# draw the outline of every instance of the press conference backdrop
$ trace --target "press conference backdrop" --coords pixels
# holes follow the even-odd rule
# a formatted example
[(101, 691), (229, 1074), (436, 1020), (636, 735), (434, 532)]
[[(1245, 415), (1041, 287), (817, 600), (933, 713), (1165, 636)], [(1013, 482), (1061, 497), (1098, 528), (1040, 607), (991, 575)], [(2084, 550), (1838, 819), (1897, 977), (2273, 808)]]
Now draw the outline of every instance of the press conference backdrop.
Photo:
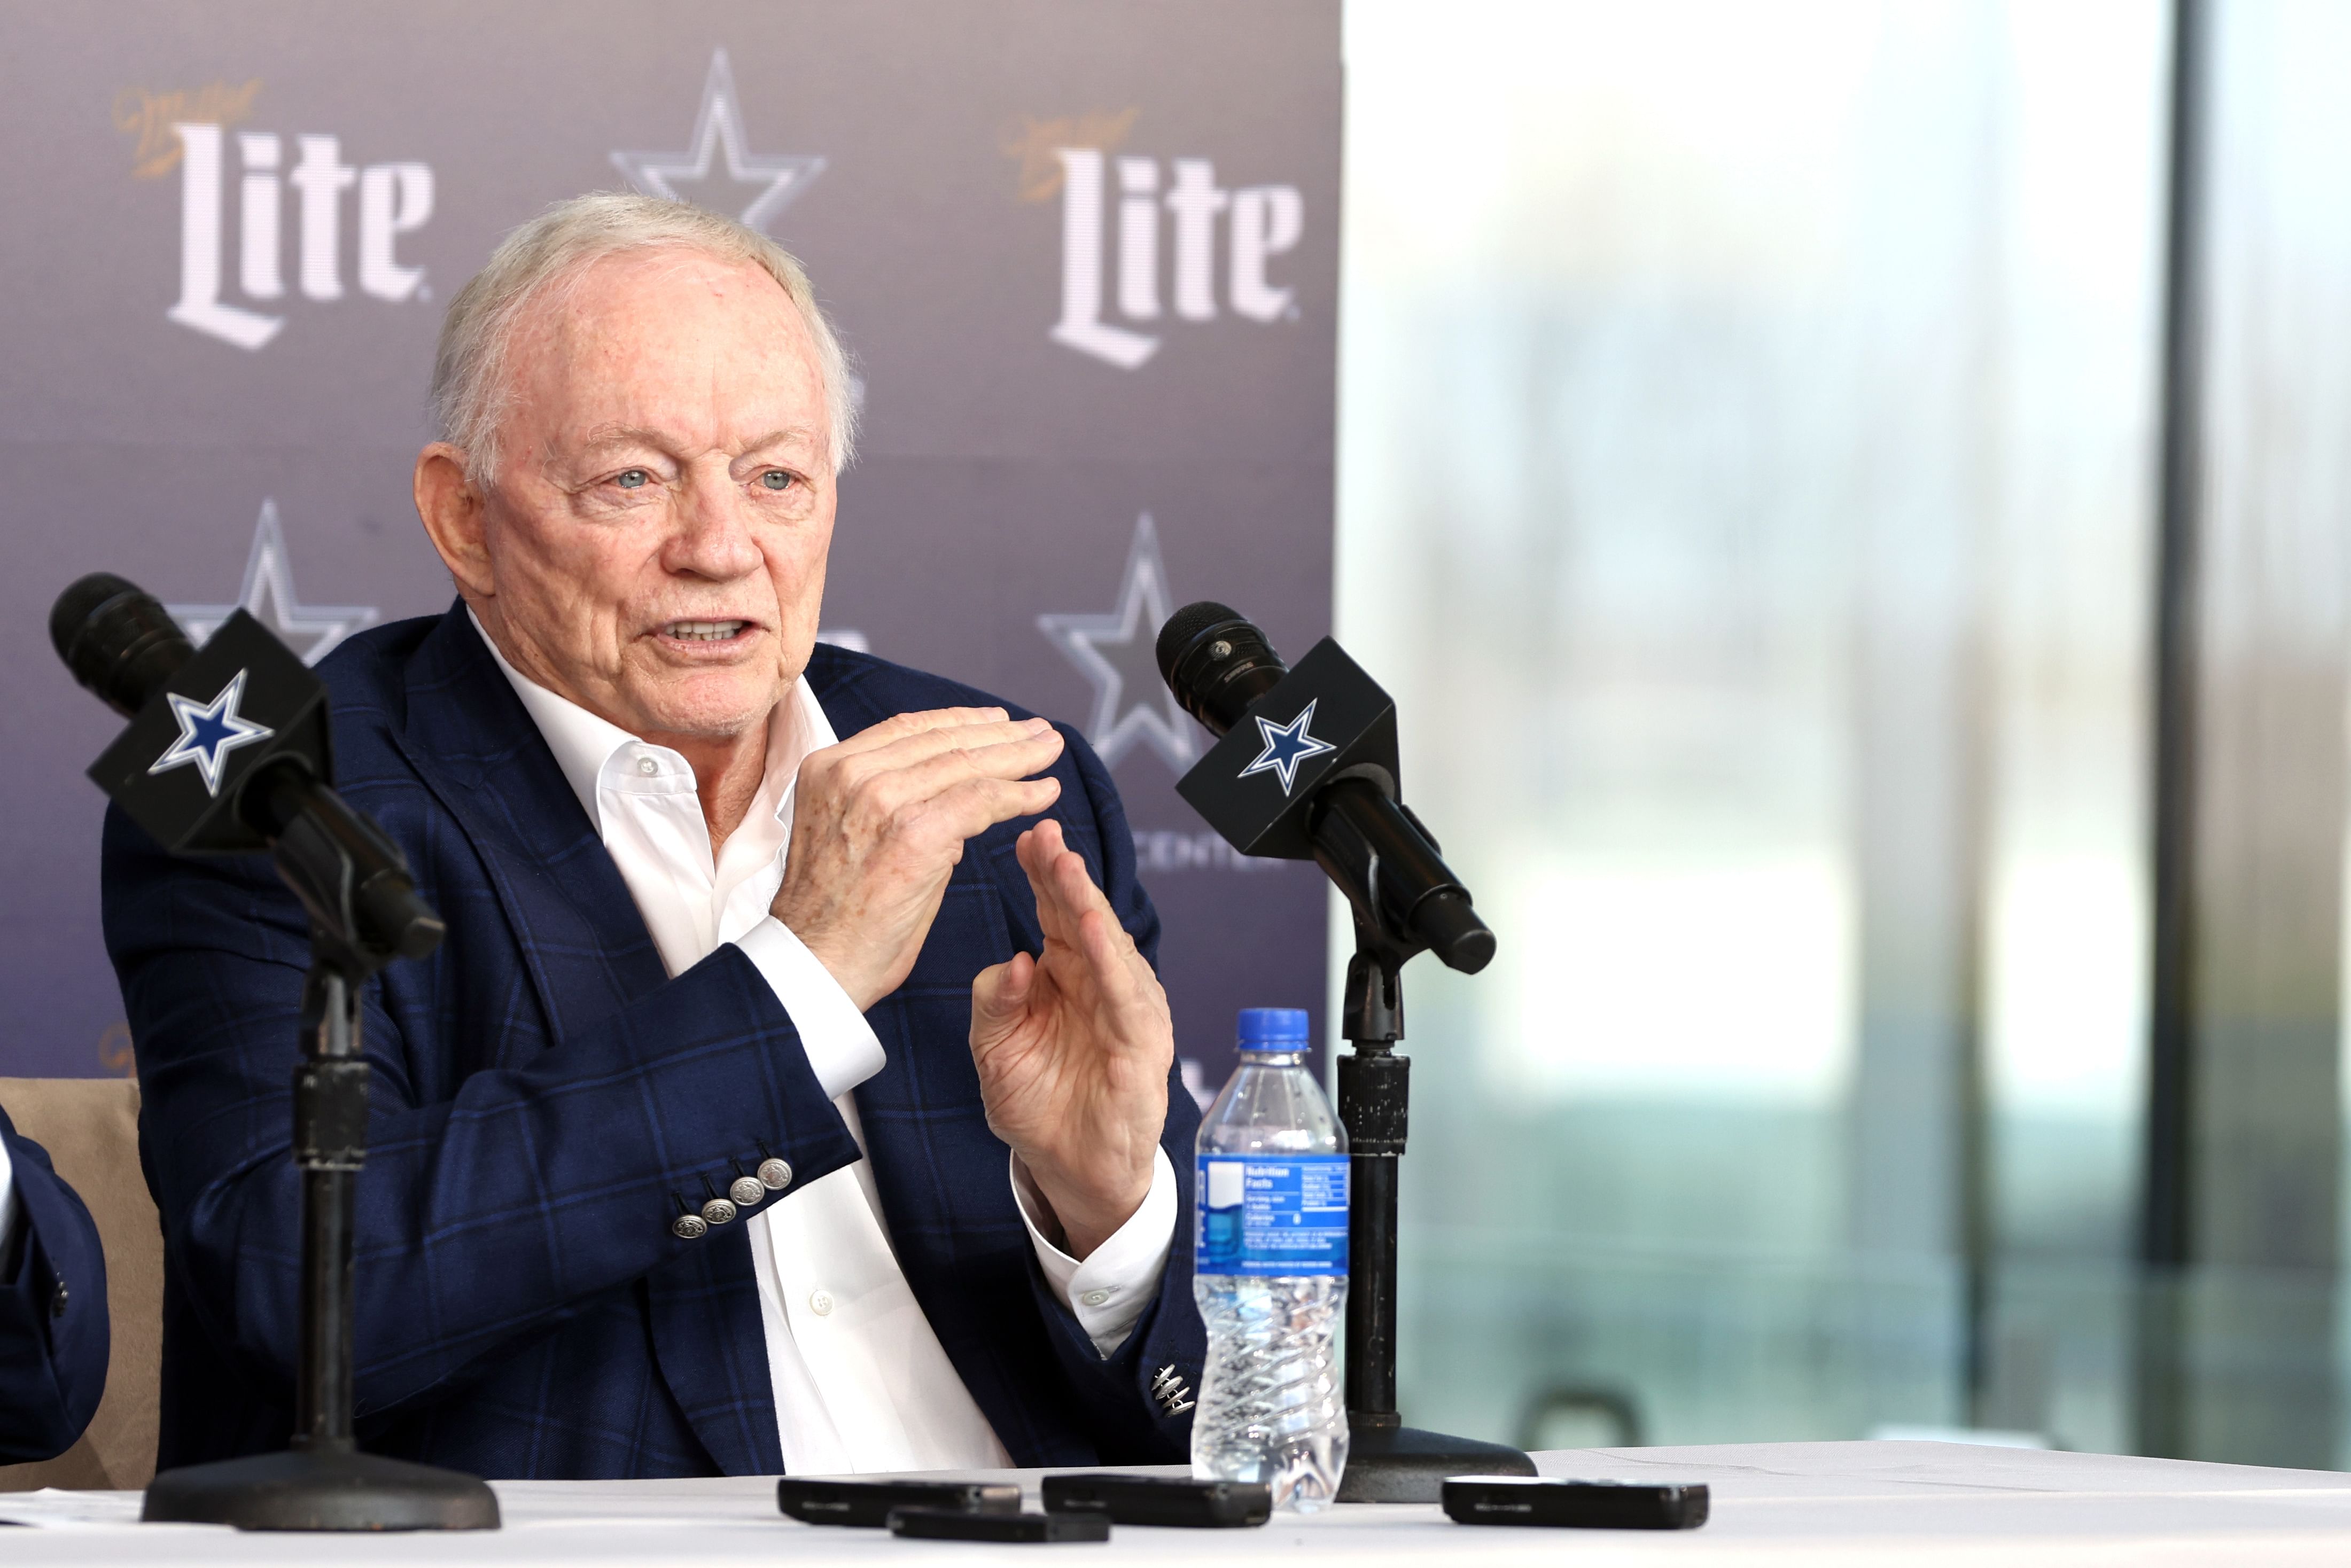
[(1213, 839), (1172, 789), (1207, 738), (1166, 697), (1151, 662), (1158, 622), (1191, 598), (1225, 598), (1295, 651), (1329, 630), (1340, 98), (1336, 0), (1098, 6), (1066, 1), (635, 5), (92, 3), (16, 13), (0, 93), (5, 352), (0, 359), (9, 570), (0, 576), (0, 701), (12, 767), (0, 831), (0, 988), (11, 1005), (1, 1060), (16, 1075), (125, 1071), (129, 1042), (98, 927), (99, 795), (79, 773), (118, 727), (58, 666), (45, 639), (47, 605), (75, 575), (111, 569), (156, 591), (197, 637), (242, 603), (314, 661), (370, 624), (444, 610), (453, 593), (414, 517), (409, 492), (436, 329), (445, 304), (506, 232), (554, 200), (630, 186), (736, 213), (800, 256), (857, 359), (863, 451), (844, 479), (824, 611), (826, 636), (976, 685), (1079, 726), (1113, 769), (1167, 933), (1163, 956), (1183, 1054), (1219, 1079), (1237, 1006), (1321, 1003), (1326, 904), (1313, 867), (1241, 862)]

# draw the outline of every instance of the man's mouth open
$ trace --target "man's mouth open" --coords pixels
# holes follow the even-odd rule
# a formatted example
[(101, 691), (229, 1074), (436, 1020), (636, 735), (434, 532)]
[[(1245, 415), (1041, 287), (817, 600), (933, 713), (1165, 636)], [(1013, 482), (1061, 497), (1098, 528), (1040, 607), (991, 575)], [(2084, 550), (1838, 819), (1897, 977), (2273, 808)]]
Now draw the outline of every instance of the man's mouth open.
[(757, 630), (753, 623), (743, 620), (717, 619), (714, 620), (682, 620), (664, 623), (660, 630), (664, 638), (689, 644), (716, 647), (746, 639)]

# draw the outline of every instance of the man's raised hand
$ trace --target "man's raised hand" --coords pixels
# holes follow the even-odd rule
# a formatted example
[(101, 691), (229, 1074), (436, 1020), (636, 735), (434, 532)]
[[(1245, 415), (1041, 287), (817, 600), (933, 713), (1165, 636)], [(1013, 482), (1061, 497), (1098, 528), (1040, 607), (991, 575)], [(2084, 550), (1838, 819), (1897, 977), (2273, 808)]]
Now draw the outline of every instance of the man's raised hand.
[(1166, 1114), (1166, 1085), (1173, 1057), (1172, 1021), (1164, 990), (1076, 853), (1066, 848), (1059, 823), (1049, 820), (1022, 834), (1016, 850), (1035, 894), (1044, 943), (1041, 956), (1020, 955), (982, 972), (974, 981), (971, 1044), (990, 1126), (1023, 1161), (1061, 1224), (1071, 1252), (1082, 1260), (1133, 1216), (1150, 1190), (1155, 1153)]
[(967, 840), (1002, 821), (1046, 810), (1060, 796), (1057, 779), (1029, 778), (1060, 757), (1062, 737), (1041, 717), (1012, 722), (1001, 708), (962, 708), (899, 715), (807, 757), (799, 774), (786, 874), (770, 910), (819, 959), (862, 1012), (904, 982), (928, 932)]

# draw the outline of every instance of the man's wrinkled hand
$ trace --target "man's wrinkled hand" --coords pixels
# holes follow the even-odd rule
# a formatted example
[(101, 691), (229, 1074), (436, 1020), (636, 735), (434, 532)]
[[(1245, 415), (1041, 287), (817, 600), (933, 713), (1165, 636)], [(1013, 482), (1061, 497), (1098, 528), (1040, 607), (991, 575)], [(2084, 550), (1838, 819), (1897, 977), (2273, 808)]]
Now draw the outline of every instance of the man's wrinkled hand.
[(1164, 989), (1054, 821), (1046, 821), (1020, 836), (1017, 853), (1033, 888), (1045, 943), (1040, 956), (1020, 955), (982, 972), (974, 981), (971, 1044), (990, 1127), (1020, 1157), (1059, 1219), (1071, 1254), (1082, 1260), (1134, 1215), (1148, 1194), (1166, 1110), (1167, 1082), (1174, 1050), (1171, 1017)]
[(1030, 778), (1061, 756), (1062, 737), (1041, 717), (1012, 722), (1001, 708), (935, 710), (898, 716), (808, 756), (798, 776), (786, 873), (770, 910), (825, 967), (862, 1012), (904, 983), (931, 927), (967, 840), (1002, 821), (1046, 810), (1060, 796), (1057, 779)]

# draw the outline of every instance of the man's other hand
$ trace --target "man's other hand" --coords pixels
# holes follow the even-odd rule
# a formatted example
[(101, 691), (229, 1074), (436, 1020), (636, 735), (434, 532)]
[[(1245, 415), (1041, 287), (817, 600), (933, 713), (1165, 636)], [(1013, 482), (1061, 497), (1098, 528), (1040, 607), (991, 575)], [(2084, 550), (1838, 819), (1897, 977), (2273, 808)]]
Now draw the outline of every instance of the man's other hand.
[(1022, 834), (1016, 849), (1035, 894), (1044, 941), (1042, 956), (1021, 955), (981, 972), (974, 982), (971, 1042), (990, 1128), (1014, 1149), (1055, 1211), (1072, 1255), (1083, 1260), (1134, 1214), (1150, 1190), (1156, 1146), (1166, 1117), (1166, 1085), (1173, 1057), (1172, 1020), (1164, 990), (1076, 853), (1066, 848), (1059, 823), (1048, 820)]
[(1059, 781), (1029, 778), (1059, 758), (1064, 742), (1044, 718), (1010, 721), (1001, 708), (936, 710), (896, 716), (807, 758), (799, 774), (786, 874), (770, 910), (814, 954), (862, 1012), (904, 982), (933, 923), (967, 840), (1000, 822), (1045, 810), (1059, 798)]

